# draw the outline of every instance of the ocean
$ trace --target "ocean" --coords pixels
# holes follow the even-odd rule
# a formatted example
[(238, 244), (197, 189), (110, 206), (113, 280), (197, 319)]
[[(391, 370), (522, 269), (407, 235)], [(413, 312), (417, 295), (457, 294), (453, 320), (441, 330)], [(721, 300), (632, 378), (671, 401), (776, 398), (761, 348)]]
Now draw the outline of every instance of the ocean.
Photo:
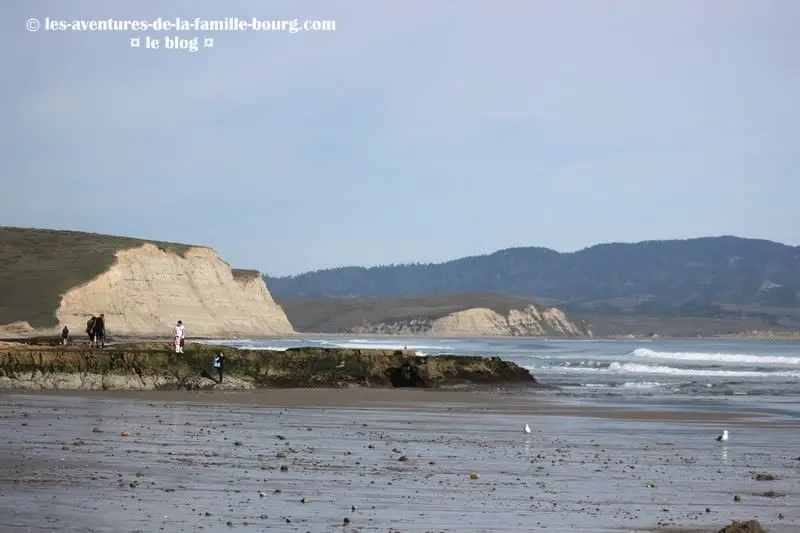
[(700, 396), (738, 395), (751, 396), (800, 396), (800, 342), (781, 340), (661, 339), (647, 340), (552, 340), (517, 338), (490, 339), (409, 337), (372, 338), (337, 336), (310, 336), (262, 340), (240, 339), (221, 341), (222, 344), (251, 349), (278, 350), (306, 346), (375, 349), (411, 349), (421, 356), (436, 356), (445, 354), (495, 356), (514, 362), (530, 370), (541, 383), (559, 388), (555, 394), (598, 396), (621, 395), (657, 395)]

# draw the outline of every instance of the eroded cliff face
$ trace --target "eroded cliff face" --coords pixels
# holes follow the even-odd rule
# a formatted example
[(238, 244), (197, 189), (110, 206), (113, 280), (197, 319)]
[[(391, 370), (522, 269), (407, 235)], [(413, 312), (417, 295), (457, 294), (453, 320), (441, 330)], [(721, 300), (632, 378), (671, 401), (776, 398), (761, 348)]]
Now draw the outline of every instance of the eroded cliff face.
[(543, 336), (547, 335), (576, 336), (591, 336), (591, 332), (573, 323), (562, 310), (555, 308), (550, 308), (540, 311), (532, 304), (521, 310), (511, 309), (507, 318), (508, 327), (512, 335)]
[(490, 309), (484, 308), (476, 308), (455, 312), (434, 321), (431, 326), (430, 333), (436, 335), (478, 336), (509, 335), (509, 331), (507, 321), (502, 315)]
[(556, 308), (548, 308), (540, 311), (532, 304), (521, 310), (513, 309), (505, 317), (496, 311), (486, 308), (477, 308), (458, 311), (437, 319), (420, 319), (387, 323), (366, 323), (354, 329), (352, 333), (371, 334), (421, 335), (444, 336), (520, 336), (545, 337), (592, 337), (591, 331), (571, 321), (564, 312)]
[(229, 265), (220, 259), (212, 249), (199, 247), (190, 249), (184, 256), (162, 250), (151, 244), (145, 244), (140, 247), (118, 251), (116, 262), (109, 270), (90, 282), (72, 289), (63, 295), (56, 315), (60, 323), (58, 329), (67, 324), (74, 335), (82, 333), (89, 316), (104, 313), (108, 335), (171, 335), (174, 324), (180, 319), (185, 324), (187, 337), (207, 336), (280, 335), (294, 334), (293, 328), (281, 307), (274, 301), (261, 277), (235, 278)]

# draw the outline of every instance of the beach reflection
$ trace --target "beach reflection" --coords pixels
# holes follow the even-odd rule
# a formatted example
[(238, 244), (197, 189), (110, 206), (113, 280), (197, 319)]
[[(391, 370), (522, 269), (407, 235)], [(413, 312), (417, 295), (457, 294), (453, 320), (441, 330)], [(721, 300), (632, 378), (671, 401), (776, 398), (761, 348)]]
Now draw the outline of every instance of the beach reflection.
[(723, 445), (720, 450), (720, 458), (721, 462), (726, 463), (727, 463), (728, 457), (728, 452), (727, 445)]

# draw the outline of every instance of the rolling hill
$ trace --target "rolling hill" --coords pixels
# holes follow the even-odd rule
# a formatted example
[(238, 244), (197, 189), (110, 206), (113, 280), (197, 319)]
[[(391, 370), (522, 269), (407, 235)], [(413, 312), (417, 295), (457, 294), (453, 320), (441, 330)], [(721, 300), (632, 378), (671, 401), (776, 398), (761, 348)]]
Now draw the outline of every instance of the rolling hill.
[[(778, 328), (795, 328), (800, 318), (800, 248), (770, 241), (727, 236), (688, 239), (599, 244), (576, 252), (564, 253), (537, 247), (511, 248), (484, 255), (468, 257), (437, 264), (408, 264), (367, 267), (353, 266), (322, 270), (291, 276), (265, 278), (275, 298), (281, 302), (293, 301), (288, 308), (299, 309), (301, 300), (402, 298), (471, 293), (490, 293), (524, 299), (533, 299), (540, 304), (556, 306), (579, 318), (590, 316), (659, 317), (697, 317), (723, 319), (728, 323), (745, 318), (754, 324)], [(291, 320), (306, 320), (295, 313)]]
[(377, 298), (466, 293), (494, 293), (526, 298), (541, 298), (555, 302), (577, 302), (618, 308), (643, 313), (658, 312), (716, 304), (754, 304), (787, 308), (800, 308), (800, 248), (769, 241), (725, 236), (680, 240), (601, 244), (577, 252), (561, 253), (545, 248), (512, 248), (485, 255), (462, 258), (438, 264), (407, 264), (370, 267), (346, 267), (315, 271), (288, 277), (266, 277), (272, 292), (277, 298)]

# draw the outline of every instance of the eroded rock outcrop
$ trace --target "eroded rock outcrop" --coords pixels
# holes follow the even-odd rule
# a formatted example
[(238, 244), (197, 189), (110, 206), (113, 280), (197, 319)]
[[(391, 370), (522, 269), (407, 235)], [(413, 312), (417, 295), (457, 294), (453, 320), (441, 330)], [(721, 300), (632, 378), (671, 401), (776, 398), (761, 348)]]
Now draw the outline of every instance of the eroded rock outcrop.
[(508, 326), (513, 335), (521, 335), (542, 336), (551, 335), (574, 336), (591, 336), (591, 332), (571, 321), (563, 311), (557, 308), (547, 308), (540, 311), (533, 305), (529, 305), (522, 310), (511, 309), (507, 318)]
[(167, 343), (146, 343), (128, 344), (92, 350), (81, 347), (66, 347), (7, 343), (0, 345), (0, 389), (47, 390), (143, 390), (196, 389), (216, 387), (211, 366), (212, 357), (221, 350), (226, 353), (226, 370), (223, 388), (240, 389), (274, 387), (420, 387), (429, 388), (488, 385), (535, 385), (536, 381), (529, 371), (515, 364), (496, 358), (453, 356), (419, 357), (408, 351), (307, 348), (297, 348), (284, 351), (238, 350), (232, 348), (190, 343), (183, 354), (174, 354)]
[(136, 248), (121, 250), (116, 253), (117, 260), (108, 270), (88, 283), (72, 288), (64, 294), (56, 313), (60, 328), (66, 325), (75, 333), (81, 332), (89, 316), (104, 312), (108, 335), (169, 335), (175, 322), (180, 319), (185, 323), (187, 336), (287, 335), (295, 332), (282, 309), (272, 298), (261, 276), (256, 273), (237, 275), (211, 248), (195, 247), (182, 254), (164, 250), (147, 242)]
[(749, 520), (747, 521), (734, 521), (729, 525), (724, 527), (717, 532), (719, 533), (767, 533), (758, 521), (754, 520)]
[(18, 321), (7, 324), (0, 324), (0, 333), (5, 334), (21, 334), (28, 333), (34, 330), (27, 321)]

